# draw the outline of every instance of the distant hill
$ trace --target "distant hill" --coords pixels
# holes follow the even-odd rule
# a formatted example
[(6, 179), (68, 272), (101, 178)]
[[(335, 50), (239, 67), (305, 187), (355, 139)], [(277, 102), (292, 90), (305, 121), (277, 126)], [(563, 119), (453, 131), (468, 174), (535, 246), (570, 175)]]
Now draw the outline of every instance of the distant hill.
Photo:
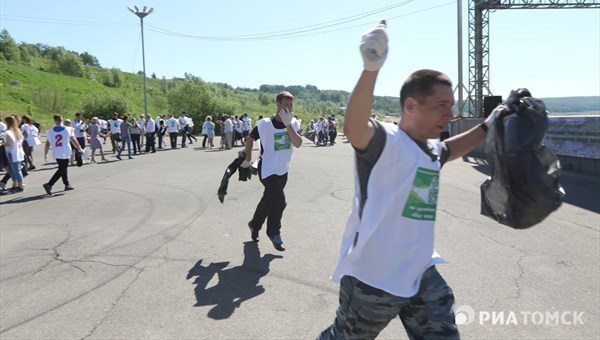
[(545, 103), (546, 107), (550, 112), (552, 114), (583, 113), (596, 114), (600, 115), (600, 96), (581, 96), (577, 97), (570, 97), (548, 98), (539, 98)]

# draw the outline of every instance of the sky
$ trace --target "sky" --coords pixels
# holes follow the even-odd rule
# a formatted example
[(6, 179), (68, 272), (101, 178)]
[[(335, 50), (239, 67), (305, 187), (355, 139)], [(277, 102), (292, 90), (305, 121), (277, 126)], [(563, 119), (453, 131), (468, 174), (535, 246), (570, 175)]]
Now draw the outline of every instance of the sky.
[[(458, 83), (458, 1), (438, 0), (310, 0), (292, 1), (268, 0), (217, 0), (213, 1), (189, 0), (0, 0), (0, 27), (7, 30), (16, 42), (40, 43), (95, 56), (103, 67), (115, 67), (127, 72), (137, 72), (143, 69), (140, 19), (126, 8), (132, 6), (154, 8), (153, 12), (144, 18), (144, 45), (147, 75), (170, 78), (191, 74), (209, 82), (226, 83), (234, 87), (258, 88), (261, 84), (294, 85), (313, 85), (321, 89), (352, 91), (362, 69), (362, 60), (358, 48), (361, 36), (381, 19), (387, 19), (390, 53), (379, 75), (375, 95), (397, 97), (402, 83), (411, 72), (424, 68), (436, 69), (448, 74), (456, 87)], [(534, 10), (500, 10), (490, 13), (489, 20), (489, 94), (507, 96), (511, 89), (527, 87), (535, 97), (600, 96), (600, 9)], [(462, 0), (463, 72), (464, 96), (469, 86), (468, 0)]]

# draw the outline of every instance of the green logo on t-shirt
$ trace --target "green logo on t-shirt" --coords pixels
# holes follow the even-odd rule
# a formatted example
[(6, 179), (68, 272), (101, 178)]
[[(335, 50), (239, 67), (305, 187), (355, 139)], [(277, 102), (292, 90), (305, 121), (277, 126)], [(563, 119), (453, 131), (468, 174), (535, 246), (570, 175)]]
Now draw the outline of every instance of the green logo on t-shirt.
[(290, 149), (291, 147), (291, 141), (287, 131), (285, 132), (280, 132), (274, 133), (274, 151), (278, 151)]
[(413, 183), (413, 187), (408, 197), (403, 211), (401, 216), (416, 220), (435, 220), (439, 185), (439, 171), (418, 167)]

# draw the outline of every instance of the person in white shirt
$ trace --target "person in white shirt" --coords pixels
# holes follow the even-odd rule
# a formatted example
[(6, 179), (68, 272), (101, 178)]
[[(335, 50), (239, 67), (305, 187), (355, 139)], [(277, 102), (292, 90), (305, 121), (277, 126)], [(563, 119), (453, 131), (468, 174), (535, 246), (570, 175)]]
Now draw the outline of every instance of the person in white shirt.
[(74, 134), (73, 127), (63, 126), (63, 117), (59, 114), (55, 114), (53, 118), (55, 125), (52, 129), (47, 130), (46, 134), (47, 140), (45, 146), (45, 150), (44, 154), (47, 155), (50, 148), (52, 148), (52, 154), (58, 165), (58, 169), (47, 183), (43, 184), (43, 187), (48, 195), (52, 195), (51, 188), (61, 178), (65, 186), (64, 190), (67, 191), (75, 189), (70, 185), (68, 177), (68, 168), (69, 162), (72, 152), (71, 143), (79, 152), (83, 152)]
[(241, 119), (242, 125), (242, 134), (245, 141), (245, 139), (249, 134), (252, 129), (252, 119), (248, 117), (248, 115), (245, 111)]
[(317, 142), (316, 145), (318, 146), (322, 146), (326, 145), (327, 141), (327, 126), (324, 116), (321, 116), (317, 122), (316, 125)]
[(120, 133), (121, 133), (120, 126), (121, 122), (122, 124), (122, 120), (118, 117), (118, 113), (115, 112), (112, 118), (108, 120), (109, 127), (110, 129), (110, 138), (112, 146), (112, 152), (114, 153), (119, 151), (119, 144), (121, 140)]
[(169, 119), (167, 121), (167, 132), (169, 135), (171, 147), (172, 149), (176, 149), (177, 147), (177, 138), (178, 132), (180, 129), (180, 125), (179, 120), (175, 118), (173, 114), (171, 114)]
[(241, 120), (239, 119), (237, 115), (234, 115), (234, 117), (232, 121), (233, 125), (233, 131), (234, 129), (233, 136), (233, 146), (237, 146), (237, 141), (241, 141), (242, 147), (245, 143), (243, 135), (243, 124)]
[(184, 128), (187, 137), (190, 144), (197, 142), (197, 138), (194, 135), (194, 125), (192, 117), (188, 114), (186, 112), (186, 118), (187, 118), (186, 122), (187, 124)]
[(285, 249), (281, 235), (281, 221), (286, 204), (287, 206), (284, 190), (287, 182), (289, 167), (291, 163), (293, 152), (293, 147), (298, 148), (302, 146), (302, 139), (291, 125), (294, 96), (290, 93), (285, 91), (278, 94), (276, 98), (277, 113), (272, 117), (259, 120), (254, 128), (247, 138), (245, 148), (245, 159), (240, 167), (248, 168), (251, 164), (253, 144), (255, 140), (260, 140), (260, 155), (258, 165), (259, 178), (265, 189), (262, 197), (256, 208), (252, 219), (248, 224), (251, 231), (251, 237), (253, 241), (258, 242), (259, 232), (264, 222), (268, 222), (266, 232), (274, 247), (279, 251), (284, 251)]
[(74, 130), (75, 137), (76, 137), (82, 149), (86, 149), (86, 130), (88, 126), (87, 125), (82, 118), (82, 114), (80, 113), (76, 113), (75, 118), (72, 122), (72, 126)]
[[(7, 168), (9, 177), (12, 179), (13, 184), (12, 191), (15, 192), (22, 192), (24, 189), (24, 177), (21, 169), (25, 156), (22, 145), (24, 140), (23, 134), (19, 128), (19, 119), (15, 116), (7, 116), (4, 121), (6, 125), (4, 132), (2, 143), (6, 157), (8, 168)], [(3, 190), (6, 183), (3, 178), (2, 188)]]
[(402, 116), (399, 126), (370, 118), (376, 79), (388, 52), (385, 20), (363, 36), (360, 49), (364, 62), (364, 69), (348, 101), (344, 124), (344, 132), (354, 149), (355, 163), (355, 195), (352, 208), (342, 240), (338, 264), (331, 279), (340, 283), (339, 306), (333, 324), (322, 332), (317, 339), (375, 339), (392, 319), (399, 317), (410, 339), (459, 339), (453, 309), (454, 297), (452, 291), (434, 266), (445, 262), (434, 249), (434, 229), (439, 182), (439, 171), (445, 162), (461, 157), (484, 140), (487, 127), (476, 127), (443, 143), (437, 138), (443, 127), (451, 119), (454, 100), (452, 83), (448, 77), (439, 71), (421, 70), (412, 73), (403, 84), (400, 93)]
[(106, 139), (108, 135), (108, 121), (102, 118), (104, 117), (100, 116), (98, 118), (98, 126), (100, 130), (99, 132), (103, 135), (103, 144), (107, 143), (106, 142)]
[(158, 141), (158, 149), (163, 149), (163, 145), (164, 143), (163, 138), (167, 130), (166, 126), (166, 122), (165, 119), (166, 115), (162, 114), (162, 115), (157, 116), (156, 123), (156, 133)]
[(232, 148), (233, 128), (233, 123), (228, 115), (223, 116), (223, 134), (221, 138), (225, 137), (224, 138), (225, 143), (225, 147), (226, 149), (230, 149)]
[(213, 140), (215, 136), (215, 125), (212, 121), (212, 116), (208, 115), (210, 116), (207, 116), (204, 123), (203, 124), (203, 130), (206, 135), (205, 135), (208, 140), (208, 143), (205, 147), (204, 140), (203, 143), (203, 148), (207, 147), (211, 150), (214, 146)]
[(155, 143), (156, 125), (150, 114), (146, 114), (145, 117), (146, 142), (146, 153), (155, 153), (156, 151), (155, 147)]
[[(140, 113), (138, 121), (138, 125), (140, 126), (140, 145), (145, 145), (146, 125), (145, 115)], [(156, 122), (158, 126), (158, 119)], [(140, 154), (142, 153), (140, 148)]]
[(41, 142), (38, 136), (39, 131), (35, 125), (33, 119), (29, 115), (25, 115), (21, 118), (23, 123), (21, 127), (21, 131), (23, 135), (24, 139), (23, 144), (23, 150), (25, 154), (25, 162), (28, 170), (32, 170), (36, 169), (33, 160), (33, 152), (35, 146), (41, 144)]
[(178, 120), (181, 133), (181, 146), (182, 148), (186, 148), (186, 141), (187, 137), (186, 130), (187, 122), (187, 118), (184, 111), (182, 111)]
[(293, 115), (295, 116), (292, 119), (292, 125), (296, 132), (297, 131), (300, 135), (300, 132), (302, 121), (297, 115)]

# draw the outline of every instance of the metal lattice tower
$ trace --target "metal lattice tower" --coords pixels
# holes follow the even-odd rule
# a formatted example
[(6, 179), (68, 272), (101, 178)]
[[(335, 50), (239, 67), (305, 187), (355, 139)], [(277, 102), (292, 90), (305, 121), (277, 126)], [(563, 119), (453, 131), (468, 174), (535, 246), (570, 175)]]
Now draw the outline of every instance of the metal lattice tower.
[(580, 0), (469, 0), (468, 23), (469, 21), (469, 87), (468, 91), (469, 95), (468, 103), (470, 116), (477, 117), (483, 117), (483, 105), (484, 91), (486, 91), (486, 95), (492, 95), (489, 86), (489, 14), (490, 10), (512, 9), (561, 9), (584, 8), (600, 8), (600, 1)]

